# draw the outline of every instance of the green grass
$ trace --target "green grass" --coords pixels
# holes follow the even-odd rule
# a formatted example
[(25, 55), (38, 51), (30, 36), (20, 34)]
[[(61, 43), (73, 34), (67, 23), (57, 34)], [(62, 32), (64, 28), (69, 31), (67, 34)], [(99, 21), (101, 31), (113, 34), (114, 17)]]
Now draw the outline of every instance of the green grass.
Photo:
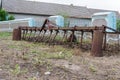
[(0, 38), (6, 38), (11, 36), (13, 34), (10, 32), (0, 32)]
[[(37, 55), (37, 58), (42, 59), (70, 59), (68, 58), (72, 57), (72, 50), (64, 48), (60, 46), (55, 46), (54, 48), (46, 46), (46, 48), (49, 48), (45, 50), (41, 50), (31, 49), (30, 52), (32, 54)], [(45, 47), (44, 46), (44, 48), (45, 48)]]
[[(41, 43), (39, 43), (35, 42), (37, 43), (32, 42), (22, 41), (13, 41), (9, 38), (12, 36), (12, 33), (8, 32), (0, 32), (0, 38), (4, 40), (5, 39), (7, 40), (8, 38), (8, 42), (6, 43), (8, 48), (12, 50), (16, 50), (16, 52), (21, 53), (17, 55), (17, 57), (22, 59), (25, 60), (32, 60), (36, 63), (39, 64), (39, 63), (43, 64), (44, 62), (44, 60), (49, 59), (68, 59), (72, 57), (73, 51), (72, 49), (64, 48), (61, 46), (55, 46), (57, 45), (53, 46), (48, 46), (47, 44)], [(16, 67), (15, 71), (12, 71), (16, 73), (17, 68)], [(60, 38), (59, 36), (58, 38)]]
[(97, 70), (94, 65), (91, 64), (89, 67), (89, 70), (94, 73), (95, 72), (97, 72)]
[(23, 74), (28, 72), (27, 68), (23, 70), (21, 70), (21, 68), (19, 64), (17, 64), (13, 67), (15, 68), (10, 70), (10, 72), (15, 76), (19, 76), (17, 75)]

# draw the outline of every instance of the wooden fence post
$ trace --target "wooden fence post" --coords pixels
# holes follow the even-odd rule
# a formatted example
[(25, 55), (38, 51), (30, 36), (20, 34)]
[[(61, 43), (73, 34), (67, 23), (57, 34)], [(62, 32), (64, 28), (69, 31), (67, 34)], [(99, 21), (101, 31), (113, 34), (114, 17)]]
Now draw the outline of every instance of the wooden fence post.
[(92, 56), (101, 57), (103, 56), (102, 49), (103, 42), (103, 38), (104, 32), (103, 34), (102, 30), (94, 30), (93, 39), (91, 51), (91, 54)]
[(21, 28), (17, 28), (19, 29), (14, 29), (13, 32), (13, 40), (21, 40)]

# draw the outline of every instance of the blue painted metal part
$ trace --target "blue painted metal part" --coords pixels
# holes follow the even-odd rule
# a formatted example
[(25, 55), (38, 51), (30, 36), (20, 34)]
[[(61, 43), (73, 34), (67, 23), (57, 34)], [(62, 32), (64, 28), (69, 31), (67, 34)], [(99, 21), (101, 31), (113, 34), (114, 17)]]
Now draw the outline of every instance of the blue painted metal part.
[(48, 21), (49, 20), (54, 23), (60, 27), (64, 27), (64, 17), (60, 15), (56, 15), (58, 16), (52, 16), (48, 17)]
[(30, 27), (31, 27), (35, 26), (35, 22), (33, 18), (29, 18), (28, 21), (29, 19), (29, 23), (28, 23)]
[[(92, 19), (92, 24), (94, 20), (99, 19), (104, 19), (107, 23), (108, 24), (104, 26), (107, 26), (116, 30), (116, 13), (114, 12), (101, 12), (93, 14)], [(107, 30), (107, 31), (112, 32), (111, 30)], [(102, 23), (101, 25), (103, 25)], [(95, 26), (94, 24), (93, 26)], [(97, 27), (97, 24), (96, 25)]]

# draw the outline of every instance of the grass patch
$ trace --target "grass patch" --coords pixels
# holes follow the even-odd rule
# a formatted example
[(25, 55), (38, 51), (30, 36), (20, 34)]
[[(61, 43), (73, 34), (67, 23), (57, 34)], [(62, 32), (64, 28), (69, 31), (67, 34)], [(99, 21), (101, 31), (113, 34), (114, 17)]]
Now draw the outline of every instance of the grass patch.
[(51, 53), (46, 53), (42, 54), (43, 57), (49, 59), (67, 59), (71, 57), (73, 55), (69, 52), (57, 52), (59, 53), (55, 53), (49, 54)]
[(54, 48), (49, 48), (45, 50), (44, 51), (44, 47), (43, 50), (35, 50), (37, 49), (31, 50), (31, 54), (34, 55), (32, 54), (37, 55), (35, 56), (39, 59), (70, 59), (68, 58), (72, 57), (72, 53), (73, 55), (72, 50), (60, 47), (61, 46), (57, 46)]
[(18, 46), (14, 45), (10, 45), (7, 47), (12, 48), (16, 48)]
[(10, 32), (0, 32), (0, 38), (6, 38), (11, 36), (13, 34)]
[(19, 64), (16, 64), (14, 68), (15, 69), (12, 69), (10, 70), (13, 75), (16, 76), (17, 76), (24, 73), (28, 72), (28, 70), (27, 69), (23, 70), (21, 70), (21, 68)]
[(89, 68), (90, 71), (94, 73), (94, 72), (98, 72), (97, 71), (94, 65), (90, 65)]

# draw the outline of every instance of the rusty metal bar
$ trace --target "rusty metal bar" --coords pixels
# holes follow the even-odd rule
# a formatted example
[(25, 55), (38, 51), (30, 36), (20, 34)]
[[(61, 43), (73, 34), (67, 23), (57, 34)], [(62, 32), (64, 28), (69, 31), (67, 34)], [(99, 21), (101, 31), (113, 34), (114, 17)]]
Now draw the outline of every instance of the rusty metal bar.
[(83, 38), (84, 32), (82, 30), (81, 33), (81, 38), (80, 45), (82, 48)]
[(103, 56), (102, 49), (103, 39), (103, 35), (104, 35), (102, 31), (100, 30), (95, 30), (94, 33), (93, 41), (92, 44), (91, 55), (94, 56), (100, 57)]
[[(104, 39), (103, 50), (107, 49), (106, 48), (106, 38), (107, 34), (105, 33), (104, 34)], [(103, 25), (102, 28), (103, 28), (102, 32), (105, 32), (106, 31), (107, 27)]]
[(19, 29), (14, 29), (13, 32), (13, 40), (21, 40), (21, 28), (17, 28)]
[[(81, 31), (81, 30), (85, 32), (90, 32), (94, 30), (102, 30), (104, 28), (100, 27), (75, 27), (77, 28), (72, 27), (66, 28), (62, 27), (60, 28), (59, 29), (59, 30), (66, 30), (73, 31), (71, 30), (77, 31)], [(43, 28), (39, 27), (37, 27), (37, 29), (42, 30), (48, 30), (49, 28), (43, 27), (45, 28), (41, 27)], [(20, 27), (24, 30), (27, 29), (35, 29), (32, 27), (26, 27), (28, 28), (24, 27)], [(50, 28), (52, 30), (58, 30), (58, 29), (57, 27), (53, 27), (55, 28)]]

